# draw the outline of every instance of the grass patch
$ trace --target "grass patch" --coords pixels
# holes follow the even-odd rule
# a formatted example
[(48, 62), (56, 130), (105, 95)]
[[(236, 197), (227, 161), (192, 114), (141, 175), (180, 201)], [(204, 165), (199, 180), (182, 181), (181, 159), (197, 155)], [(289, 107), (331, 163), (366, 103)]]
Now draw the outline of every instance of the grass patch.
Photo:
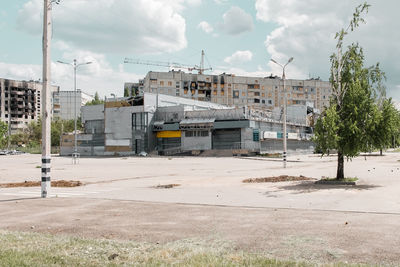
[(354, 182), (358, 181), (358, 178), (354, 177), (348, 177), (343, 179), (329, 178), (324, 178), (320, 180), (323, 181), (331, 181), (336, 182), (334, 181), (345, 182)]
[[(26, 182), (14, 183), (6, 183), (0, 184), (0, 188), (5, 188), (24, 187), (37, 187), (41, 185), (41, 182), (39, 181), (24, 181)], [(54, 187), (76, 187), (81, 186), (84, 184), (82, 182), (78, 181), (71, 181), (61, 180), (57, 180), (55, 181), (51, 181), (51, 186)]]
[(274, 158), (282, 158), (282, 154), (280, 153), (263, 153), (265, 154), (260, 154), (261, 157)]
[(316, 184), (335, 185), (356, 185), (356, 181), (359, 179), (355, 177), (348, 177), (343, 179), (329, 178), (324, 178), (319, 180), (314, 183)]
[(168, 189), (180, 186), (180, 184), (167, 184), (163, 185), (159, 184), (160, 185), (154, 186), (154, 188), (159, 189)]
[[(318, 266), (314, 264), (301, 262), (271, 259), (260, 253), (249, 253), (236, 250), (226, 242), (213, 240), (206, 241), (196, 240), (182, 240), (164, 244), (137, 243), (128, 241), (96, 240), (46, 234), (0, 231), (0, 266), (86, 266), (204, 266), (268, 266), (272, 267), (307, 266)], [(324, 266), (362, 266), (360, 265), (336, 264)]]
[(254, 178), (246, 179), (241, 182), (246, 183), (262, 183), (271, 182), (273, 183), (278, 182), (297, 181), (312, 180), (316, 180), (313, 178), (311, 178), (300, 175), (301, 176), (294, 176), (282, 175), (280, 176), (271, 177), (259, 178)]

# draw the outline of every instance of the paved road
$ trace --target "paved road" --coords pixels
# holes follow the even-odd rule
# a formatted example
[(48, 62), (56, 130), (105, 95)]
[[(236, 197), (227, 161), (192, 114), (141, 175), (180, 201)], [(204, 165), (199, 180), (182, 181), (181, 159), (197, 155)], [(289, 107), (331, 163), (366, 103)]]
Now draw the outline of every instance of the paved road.
[[(254, 184), (243, 184), (242, 179), (286, 174), (291, 175), (302, 175), (319, 179), (323, 176), (333, 177), (336, 171), (336, 162), (334, 157), (321, 158), (316, 156), (291, 156), (287, 169), (283, 169), (280, 160), (253, 158), (197, 158), (193, 157), (171, 158), (158, 157), (154, 158), (82, 158), (79, 165), (72, 165), (71, 158), (53, 157), (52, 179), (79, 180), (87, 184), (83, 187), (71, 188), (52, 188), (50, 195), (54, 197), (73, 197), (177, 203), (257, 207), (290, 208), (320, 210), (331, 210), (394, 213), (400, 213), (400, 153), (388, 153), (383, 157), (370, 156), (357, 158), (345, 165), (346, 176), (358, 177), (360, 180), (357, 186), (334, 186), (315, 185), (312, 181)], [(41, 155), (19, 155), (17, 156), (3, 156), (0, 160), (0, 183), (40, 179), (40, 169), (36, 168)], [(0, 200), (38, 196), (40, 195), (39, 188), (0, 188)], [(170, 189), (155, 189), (155, 185), (180, 184), (180, 186)]]

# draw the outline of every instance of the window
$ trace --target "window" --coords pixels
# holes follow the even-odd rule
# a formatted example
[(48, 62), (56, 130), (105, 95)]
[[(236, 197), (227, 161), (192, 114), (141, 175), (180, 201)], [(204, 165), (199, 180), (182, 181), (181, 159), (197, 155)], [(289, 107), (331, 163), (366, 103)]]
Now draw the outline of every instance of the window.
[(186, 131), (185, 133), (185, 137), (205, 137), (209, 136), (209, 132), (207, 131)]
[(239, 91), (235, 91), (234, 89), (233, 94), (233, 98), (239, 98)]
[(172, 82), (170, 81), (168, 81), (168, 86), (171, 87), (172, 86)]
[(201, 137), (205, 137), (209, 136), (209, 132), (207, 131), (200, 131), (200, 135)]
[(146, 129), (148, 121), (148, 114), (146, 113), (132, 113), (132, 125), (133, 129), (138, 130), (142, 130)]
[(245, 92), (242, 92), (242, 96), (245, 96), (246, 95)]

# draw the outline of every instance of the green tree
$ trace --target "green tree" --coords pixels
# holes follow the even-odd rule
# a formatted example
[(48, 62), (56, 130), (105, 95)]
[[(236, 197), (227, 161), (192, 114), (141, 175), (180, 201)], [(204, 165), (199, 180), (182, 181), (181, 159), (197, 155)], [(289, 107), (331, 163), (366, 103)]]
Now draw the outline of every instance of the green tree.
[(400, 113), (394, 106), (392, 102), (391, 98), (387, 99), (384, 99), (381, 105), (380, 110), (379, 119), (377, 123), (377, 126), (374, 133), (372, 142), (374, 142), (374, 146), (380, 150), (380, 154), (382, 155), (382, 150), (390, 147), (395, 145), (399, 140), (400, 134)]
[(129, 90), (128, 86), (127, 88), (126, 86), (124, 89), (124, 97), (129, 97), (129, 92), (130, 94)]
[(365, 3), (356, 8), (351, 21), (347, 29), (342, 29), (336, 34), (335, 38), (337, 41), (337, 53), (331, 56), (331, 75), (330, 80), (333, 92), (333, 95), (330, 100), (330, 106), (326, 109), (318, 120), (315, 127), (315, 140), (318, 150), (325, 154), (334, 149), (338, 154), (338, 162), (336, 179), (344, 179), (344, 157), (350, 159), (356, 156), (363, 151), (369, 151), (385, 144), (387, 140), (379, 143), (376, 137), (380, 132), (389, 129), (382, 122), (383, 114), (379, 109), (376, 99), (376, 92), (382, 89), (382, 81), (384, 78), (384, 74), (380, 69), (378, 64), (369, 68), (364, 66), (364, 56), (363, 49), (356, 43), (349, 45), (346, 51), (343, 51), (343, 45), (344, 37), (351, 31), (358, 27), (361, 22), (365, 22), (361, 15), (368, 11), (369, 5)]
[(93, 105), (104, 104), (104, 100), (100, 99), (98, 92), (96, 92), (93, 100), (88, 102), (85, 104), (86, 106)]
[(8, 140), (7, 138), (9, 137), (7, 135), (8, 131), (8, 126), (5, 122), (1, 121), (0, 122), (0, 148), (5, 148), (7, 144)]
[[(27, 128), (12, 135), (11, 138), (11, 143), (14, 145), (18, 145), (21, 143), (25, 144), (29, 147), (36, 147), (40, 145), (42, 132), (41, 131), (41, 118), (38, 121), (30, 123)], [(69, 133), (74, 131), (74, 120), (70, 120), (54, 119), (51, 123), (51, 146), (60, 146), (60, 137), (62, 133)], [(83, 131), (82, 123), (80, 118), (78, 118), (77, 123), (77, 130)]]

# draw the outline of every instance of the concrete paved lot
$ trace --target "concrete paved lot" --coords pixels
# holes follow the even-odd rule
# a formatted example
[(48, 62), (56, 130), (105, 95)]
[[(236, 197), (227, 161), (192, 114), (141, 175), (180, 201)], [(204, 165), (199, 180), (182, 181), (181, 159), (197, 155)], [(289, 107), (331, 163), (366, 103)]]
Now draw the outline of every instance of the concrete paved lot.
[[(87, 185), (77, 188), (53, 188), (50, 196), (95, 198), (160, 202), (259, 207), (311, 209), (395, 213), (400, 213), (400, 153), (388, 153), (382, 157), (377, 156), (359, 157), (345, 164), (345, 176), (360, 178), (357, 186), (338, 186), (314, 185), (313, 181), (253, 184), (243, 184), (242, 179), (280, 175), (302, 175), (319, 179), (323, 176), (334, 177), (336, 172), (336, 157), (300, 156), (289, 157), (288, 168), (283, 170), (281, 160), (257, 158), (200, 158), (192, 157), (170, 158), (163, 157), (147, 158), (81, 158), (79, 165), (72, 165), (71, 158), (53, 157), (52, 164), (52, 179), (80, 180)], [(40, 168), (36, 168), (40, 161), (40, 155), (19, 155), (17, 156), (1, 156), (0, 161), (0, 183), (11, 182), (20, 182), (40, 179)], [(40, 188), (0, 188), (0, 200), (40, 196)], [(171, 189), (156, 189), (152, 187), (162, 184), (180, 184), (181, 186)]]
[[(312, 181), (253, 184), (243, 184), (242, 179), (280, 175), (301, 175), (317, 178), (323, 176), (334, 177), (336, 170), (336, 157), (299, 156), (289, 157), (288, 168), (283, 170), (281, 160), (257, 158), (196, 158), (192, 157), (174, 158), (82, 158), (79, 165), (73, 165), (70, 158), (53, 157), (52, 179), (81, 180), (86, 186), (71, 188), (52, 188), (50, 199), (40, 199), (40, 188), (0, 188), (0, 229), (68, 234), (98, 238), (123, 239), (151, 242), (167, 242), (186, 238), (215, 239), (226, 240), (239, 249), (268, 253), (272, 257), (320, 262), (349, 262), (400, 265), (400, 236), (396, 233), (400, 227), (400, 153), (388, 153), (383, 157), (372, 156), (357, 158), (345, 164), (345, 175), (360, 178), (358, 186), (340, 186), (314, 185)], [(0, 183), (40, 180), (40, 155), (0, 156)], [(182, 185), (171, 189), (157, 189), (153, 186), (173, 183)]]

